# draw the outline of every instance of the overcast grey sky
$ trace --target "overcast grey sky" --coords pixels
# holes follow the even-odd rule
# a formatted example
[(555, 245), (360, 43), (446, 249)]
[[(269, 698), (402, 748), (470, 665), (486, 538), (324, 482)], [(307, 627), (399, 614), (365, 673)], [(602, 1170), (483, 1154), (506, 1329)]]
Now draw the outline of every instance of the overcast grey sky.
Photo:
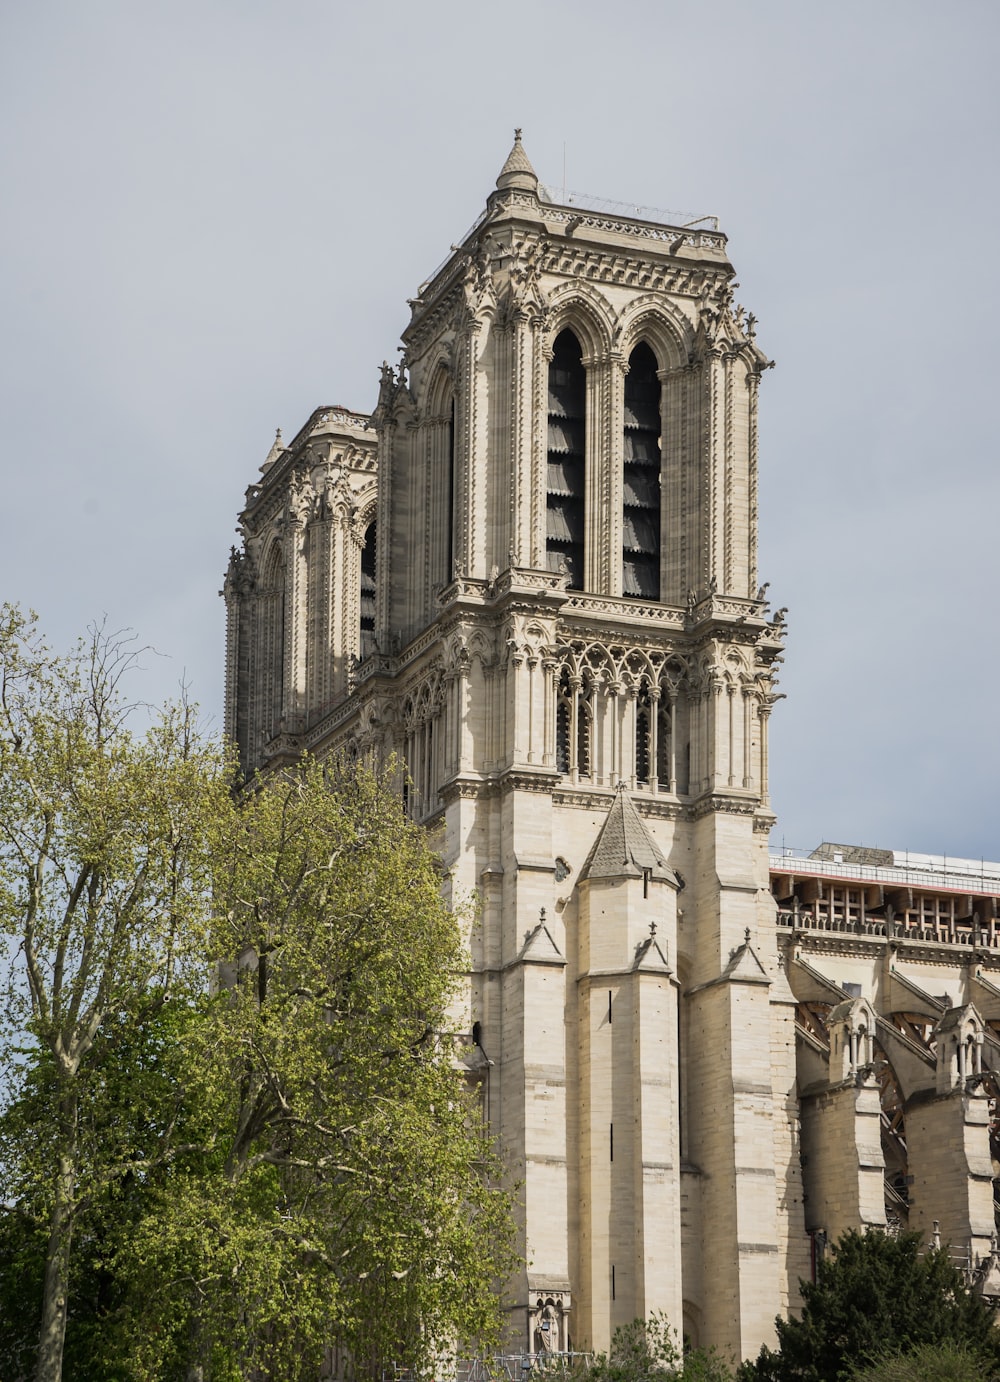
[(785, 843), (808, 847), (823, 838), (998, 859), (997, 621), (998, 407), (995, 355), (1000, 204), (997, 169), (999, 7), (994, 0), (848, 0), (842, 3), (648, 0), (348, 5), (310, 1), (8, 0), (0, 9), (0, 421), (4, 462), (0, 595), (37, 608), (53, 641), (63, 646), (101, 614), (159, 649), (146, 682), (150, 699), (171, 694), (185, 670), (202, 705), (221, 721), (223, 605), (217, 596), (245, 486), (254, 480), (278, 425), (289, 438), (318, 404), (373, 407), (379, 362), (393, 358), (413, 291), (480, 211), (519, 125), (539, 176), (569, 189), (633, 203), (718, 213), (761, 344), (778, 362), (762, 388), (762, 577), (790, 614), (783, 701), (772, 719), (772, 786)]

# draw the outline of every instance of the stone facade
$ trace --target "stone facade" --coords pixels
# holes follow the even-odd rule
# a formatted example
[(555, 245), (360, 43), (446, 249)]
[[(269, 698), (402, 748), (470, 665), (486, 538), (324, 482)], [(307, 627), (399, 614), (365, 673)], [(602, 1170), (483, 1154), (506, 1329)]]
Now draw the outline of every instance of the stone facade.
[(928, 1241), (947, 1241), (955, 1257), (988, 1295), (997, 1294), (996, 1240), (1000, 1161), (996, 1107), (1000, 1093), (1000, 866), (928, 856), (911, 857), (825, 845), (803, 858), (786, 853), (771, 858), (772, 891), (778, 903), (778, 945), (797, 1006), (798, 1077), (806, 1231), (816, 1239), (836, 1238), (847, 1227), (918, 1228)]
[[(735, 303), (726, 240), (711, 218), (662, 217), (559, 198), (540, 185), (518, 137), (480, 219), (413, 299), (399, 368), (384, 366), (374, 415), (320, 408), (287, 447), (278, 438), (247, 497), (225, 587), (228, 616), (227, 725), (249, 774), (308, 751), (398, 762), (407, 811), (434, 831), (453, 896), (478, 900), (464, 1004), (455, 1017), (489, 1121), (522, 1188), (522, 1273), (510, 1285), (512, 1342), (528, 1349), (605, 1347), (615, 1327), (661, 1308), (694, 1339), (745, 1357), (774, 1337), (774, 1314), (793, 1306), (819, 1230), (884, 1220), (881, 1085), (872, 1039), (908, 1044), (927, 1139), (963, 1149), (964, 1162), (949, 1165), (946, 1219), (955, 1237), (989, 1253), (988, 1100), (974, 1080), (982, 1021), (973, 994), (938, 1042), (942, 1071), (901, 1032), (890, 1039), (875, 1012), (877, 962), (855, 1003), (824, 959), (810, 968), (808, 928), (788, 925), (786, 902), (769, 889), (768, 728), (785, 611), (772, 614), (756, 570), (758, 384), (769, 363), (755, 340), (755, 319)], [(929, 1157), (912, 1171), (931, 1188), (942, 1173)]]

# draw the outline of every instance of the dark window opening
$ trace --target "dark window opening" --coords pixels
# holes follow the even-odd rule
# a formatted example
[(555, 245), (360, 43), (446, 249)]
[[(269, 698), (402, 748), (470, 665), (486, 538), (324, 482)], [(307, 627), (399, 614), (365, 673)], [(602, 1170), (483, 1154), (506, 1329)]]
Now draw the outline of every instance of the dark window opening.
[(570, 761), (571, 753), (571, 706), (567, 699), (560, 697), (557, 707), (556, 718), (556, 767), (559, 772), (565, 774), (571, 771)]
[(360, 656), (363, 660), (374, 652), (375, 631), (376, 551), (376, 524), (373, 520), (366, 530), (361, 556), (360, 589)]
[(454, 578), (454, 545), (455, 461), (455, 404), (453, 399), (451, 403), (448, 431), (448, 449), (445, 482), (446, 545), (444, 555), (445, 565), (444, 578), (446, 583), (450, 583)]
[(557, 337), (549, 370), (548, 399), (546, 561), (549, 570), (567, 569), (569, 589), (582, 589), (584, 576), (586, 383), (580, 345), (573, 333), (567, 330)]
[(655, 356), (647, 344), (641, 342), (631, 354), (624, 392), (624, 435), (622, 588), (624, 595), (649, 600), (660, 600), (661, 453), (660, 438), (660, 387)]
[(644, 690), (639, 697), (636, 713), (635, 771), (637, 781), (644, 784), (649, 782), (651, 766), (650, 760), (651, 720), (651, 709), (648, 692)]
[(578, 708), (577, 737), (577, 772), (582, 777), (589, 777), (591, 773), (591, 718), (589, 705), (581, 702)]
[(657, 708), (657, 775), (661, 789), (668, 790), (677, 790), (671, 787), (672, 775), (671, 735), (672, 723), (671, 704), (664, 693), (660, 698)]

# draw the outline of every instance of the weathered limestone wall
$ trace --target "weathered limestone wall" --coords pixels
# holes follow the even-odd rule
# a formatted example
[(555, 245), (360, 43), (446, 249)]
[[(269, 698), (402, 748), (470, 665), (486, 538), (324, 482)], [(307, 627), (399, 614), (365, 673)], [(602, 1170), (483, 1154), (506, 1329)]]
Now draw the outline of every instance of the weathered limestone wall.
[[(754, 321), (734, 305), (725, 236), (710, 224), (676, 227), (551, 204), (517, 141), (477, 228), (415, 296), (399, 368), (384, 367), (372, 429), (378, 436), (378, 528), (374, 652), (357, 667), (361, 528), (375, 510), (372, 439), (356, 443), (358, 476), (328, 512), (313, 442), (296, 439), (296, 478), (265, 483), (245, 513), (247, 565), (231, 572), (228, 698), (251, 766), (290, 760), (303, 749), (397, 756), (410, 815), (442, 830), (450, 895), (478, 898), (478, 919), (469, 927), (470, 977), (454, 1012), (465, 1063), (524, 1195), (519, 1233), (526, 1264), (514, 1285), (511, 1343), (529, 1348), (568, 1338), (603, 1349), (616, 1326), (656, 1309), (736, 1355), (755, 1353), (789, 1294), (803, 1246), (790, 996), (777, 971), (773, 917), (766, 891), (767, 727), (784, 627), (756, 586), (757, 389), (768, 360), (756, 343)], [(636, 347), (652, 353), (661, 389), (659, 598), (624, 597), (627, 533), (625, 379)], [(582, 589), (570, 589), (550, 524), (549, 363), (561, 331), (575, 335), (585, 376)], [(244, 577), (270, 543), (268, 615), (250, 616)], [(621, 853), (587, 876), (591, 852), (617, 810)], [(687, 1169), (681, 1167), (681, 1102)]]
[(805, 1222), (808, 1232), (824, 1231), (832, 1243), (848, 1228), (884, 1227), (886, 1222), (883, 1185), (885, 1165), (881, 1147), (879, 1088), (872, 1076), (859, 1086), (854, 1079), (801, 1099), (803, 1178), (806, 1198)]
[(993, 1175), (989, 1144), (989, 1101), (981, 1091), (966, 1093), (960, 1090), (913, 1100), (908, 1107), (906, 1120), (909, 1169), (912, 1179), (910, 1194), (910, 1227), (921, 1230), (929, 1240), (938, 1222), (942, 1242), (949, 1244), (955, 1253), (971, 1252), (973, 1260), (989, 1255), (994, 1226)]

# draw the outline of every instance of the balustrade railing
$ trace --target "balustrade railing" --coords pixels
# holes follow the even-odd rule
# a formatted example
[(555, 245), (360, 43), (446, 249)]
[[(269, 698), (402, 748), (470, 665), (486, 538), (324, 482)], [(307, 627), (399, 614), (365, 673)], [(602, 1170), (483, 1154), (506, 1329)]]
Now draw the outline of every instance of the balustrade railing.
[(924, 922), (904, 916), (894, 917), (890, 923), (884, 916), (867, 915), (862, 918), (846, 918), (815, 913), (809, 908), (794, 909), (779, 907), (777, 915), (778, 925), (795, 931), (842, 934), (877, 939), (892, 939), (1000, 950), (1000, 919), (986, 921), (941, 919)]

